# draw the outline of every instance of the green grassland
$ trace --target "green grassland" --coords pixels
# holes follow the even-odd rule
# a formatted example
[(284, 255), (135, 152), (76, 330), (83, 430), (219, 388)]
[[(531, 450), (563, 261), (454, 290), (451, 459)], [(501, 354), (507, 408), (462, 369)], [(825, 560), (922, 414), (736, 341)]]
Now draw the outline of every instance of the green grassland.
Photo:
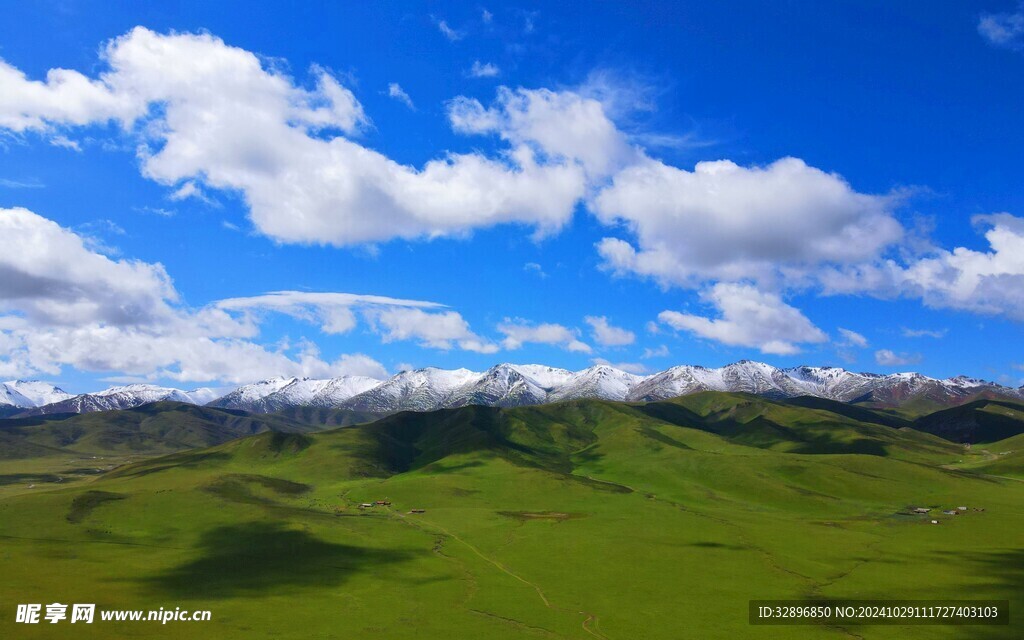
[[(704, 393), (664, 402), (637, 404), (583, 401), (510, 409), (475, 407), (388, 416), (371, 423), (321, 430), (298, 414), (234, 418), (262, 421), (232, 426), (256, 435), (218, 433), (214, 447), (177, 435), (174, 454), (137, 459), (165, 440), (155, 435), (142, 449), (113, 439), (100, 445), (82, 435), (64, 443), (53, 424), (20, 427), (4, 445), (22, 452), (0, 462), (0, 474), (11, 480), (0, 488), (0, 637), (35, 638), (559, 638), (661, 639), (698, 638), (1016, 638), (1024, 636), (1019, 612), (1024, 604), (1024, 484), (1018, 471), (992, 465), (1014, 459), (995, 452), (1024, 449), (1018, 438), (968, 447), (916, 429), (895, 414), (823, 401), (776, 402), (740, 394)], [(749, 599), (805, 598), (994, 598), (1011, 600), (1011, 627), (899, 626), (805, 627), (748, 625)], [(209, 608), (213, 622), (15, 625), (15, 603), (95, 602), (102, 609)], [(76, 458), (102, 452), (130, 461), (100, 473), (74, 475)], [(211, 420), (193, 418), (188, 434), (204, 433)], [(960, 516), (941, 516), (941, 508), (971, 507)], [(914, 506), (934, 507), (929, 517), (909, 514)], [(391, 506), (359, 507), (385, 499)], [(48, 447), (43, 456), (27, 446)]]

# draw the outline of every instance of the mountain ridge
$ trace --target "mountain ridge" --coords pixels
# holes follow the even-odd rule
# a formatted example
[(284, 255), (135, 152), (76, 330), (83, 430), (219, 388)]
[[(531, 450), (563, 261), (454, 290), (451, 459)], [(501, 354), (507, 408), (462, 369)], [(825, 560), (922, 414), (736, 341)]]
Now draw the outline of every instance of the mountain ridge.
[[(911, 407), (930, 410), (962, 404), (980, 398), (1024, 399), (1024, 387), (1014, 388), (966, 376), (939, 379), (912, 372), (889, 374), (851, 372), (843, 368), (801, 366), (783, 369), (761, 362), (744, 360), (717, 368), (683, 364), (642, 377), (602, 363), (576, 372), (544, 365), (498, 364), (481, 373), (464, 369), (448, 370), (430, 367), (403, 371), (384, 380), (361, 376), (341, 376), (327, 379), (280, 377), (243, 385), (222, 396), (207, 388), (188, 391), (154, 385), (136, 384), (73, 396), (53, 386), (54, 393), (65, 394), (58, 401), (44, 404), (8, 400), (16, 394), (0, 395), (0, 409), (4, 414), (24, 417), (57, 413), (84, 413), (103, 410), (133, 408), (151, 402), (168, 400), (265, 414), (294, 407), (311, 407), (380, 413), (404, 411), (427, 411), (471, 405), (505, 407), (535, 405), (574, 399), (594, 399), (643, 402), (663, 400), (704, 391), (740, 392), (779, 399), (807, 396), (880, 408)], [(16, 390), (4, 384), (3, 390)], [(31, 382), (38, 387), (47, 383)]]

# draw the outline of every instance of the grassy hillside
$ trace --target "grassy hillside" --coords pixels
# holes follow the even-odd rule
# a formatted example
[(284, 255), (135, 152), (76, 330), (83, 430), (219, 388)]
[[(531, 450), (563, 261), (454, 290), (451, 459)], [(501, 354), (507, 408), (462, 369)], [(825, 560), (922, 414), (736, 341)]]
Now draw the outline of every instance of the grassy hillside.
[(270, 414), (264, 414), (306, 424), (316, 425), (320, 428), (341, 427), (370, 422), (380, 419), (387, 414), (317, 407), (306, 407), (302, 406), (284, 409)]
[(1024, 433), (1024, 404), (1011, 401), (982, 399), (963, 405), (935, 412), (915, 420), (914, 428), (938, 435), (951, 441), (969, 443), (991, 443)]
[(134, 409), (67, 415), (44, 416), (0, 421), (0, 458), (30, 458), (48, 454), (69, 453), (109, 455), (120, 453), (147, 454), (152, 455), (219, 444), (228, 440), (269, 430), (292, 432), (310, 431), (316, 428), (308, 423), (277, 415), (250, 415), (244, 412), (198, 406), (173, 402), (157, 402)]
[[(75, 637), (305, 638), (683, 638), (1020, 638), (1020, 621), (1013, 627), (749, 627), (748, 599), (820, 596), (843, 598), (1008, 598), (1019, 612), (1024, 562), (1019, 543), (1024, 519), (1024, 482), (945, 468), (949, 464), (984, 462), (986, 456), (927, 434), (861, 420), (820, 407), (800, 407), (739, 394), (702, 394), (646, 405), (585, 401), (510, 409), (471, 407), (424, 414), (400, 413), (372, 423), (319, 432), (268, 432), (125, 465), (73, 486), (46, 485), (0, 496), (0, 600), (7, 602), (95, 602), (100, 607), (212, 609), (211, 623), (105, 623), (75, 628)], [(910, 516), (910, 506), (945, 508), (963, 504), (986, 509), (957, 516)], [(19, 637), (13, 607), (0, 607), (0, 637)], [(65, 637), (67, 628), (33, 628), (36, 637)], [(360, 508), (378, 499), (391, 506)]]

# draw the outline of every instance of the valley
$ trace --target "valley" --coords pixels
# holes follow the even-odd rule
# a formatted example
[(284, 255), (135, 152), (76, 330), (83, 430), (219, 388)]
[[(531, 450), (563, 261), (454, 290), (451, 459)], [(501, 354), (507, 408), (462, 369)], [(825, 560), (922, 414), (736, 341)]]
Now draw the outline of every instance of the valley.
[[(966, 446), (908, 426), (912, 422), (887, 412), (819, 399), (784, 401), (743, 394), (706, 392), (644, 404), (586, 400), (509, 408), (478, 406), (374, 416), (315, 410), (252, 415), (171, 402), (3, 428), (5, 451), (23, 451), (0, 462), (0, 531), (4, 600), (96, 602), (99, 608), (193, 608), (213, 611), (211, 623), (105, 623), (74, 630), (83, 637), (120, 637), (141, 632), (158, 637), (251, 637), (254, 628), (267, 637), (708, 638), (1002, 638), (1015, 628), (938, 626), (752, 627), (747, 622), (747, 602), (759, 598), (998, 598), (1020, 608), (1024, 476), (1014, 462), (1018, 436)], [(100, 473), (72, 473), (82, 458), (97, 455)], [(37, 637), (58, 637), (67, 630), (40, 626)], [(13, 611), (1, 611), (0, 632), (12, 625)], [(956, 516), (941, 513), (964, 505), (970, 510)]]

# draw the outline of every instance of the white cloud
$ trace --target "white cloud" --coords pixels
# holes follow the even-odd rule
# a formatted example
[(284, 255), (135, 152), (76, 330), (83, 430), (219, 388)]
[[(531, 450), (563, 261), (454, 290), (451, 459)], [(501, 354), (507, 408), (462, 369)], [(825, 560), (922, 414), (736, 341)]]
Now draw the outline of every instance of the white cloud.
[(481, 18), (483, 22), (488, 24), (492, 22), (493, 18), (493, 14), (485, 8), (481, 10)]
[(596, 365), (606, 365), (632, 374), (641, 375), (648, 373), (648, 369), (644, 364), (640, 363), (620, 362), (614, 363), (602, 358), (592, 358), (592, 363)]
[(169, 194), (168, 198), (173, 201), (181, 201), (192, 198), (210, 204), (215, 204), (194, 181), (187, 181)]
[(590, 180), (602, 179), (639, 158), (639, 152), (630, 145), (626, 137), (608, 117), (599, 101), (570, 91), (532, 90), (500, 87), (493, 105), (485, 108), (478, 100), (461, 97), (449, 102), (449, 117), (456, 132), (478, 134), (493, 133), (517, 148), (525, 146), (546, 158), (577, 164), (584, 169)]
[(45, 82), (29, 80), (24, 73), (0, 59), (0, 85), (4, 90), (0, 92), (0, 127), (16, 132), (47, 129), (47, 122), (58, 122), (64, 124), (81, 125), (112, 120), (128, 122), (141, 115), (143, 108), (133, 96), (113, 92), (103, 80), (90, 80), (78, 72), (62, 69), (53, 69), (48, 72)]
[(82, 150), (80, 144), (76, 141), (72, 140), (65, 136), (61, 135), (57, 135), (52, 137), (49, 141), (51, 145), (71, 150), (80, 153)]
[(546, 279), (548, 275), (543, 269), (539, 263), (532, 262), (528, 262), (524, 264), (523, 269), (525, 271), (534, 273), (542, 279)]
[(603, 346), (620, 346), (632, 344), (636, 338), (635, 334), (628, 330), (610, 325), (605, 316), (586, 316), (584, 321), (592, 327), (592, 337), (599, 344)]
[(460, 40), (464, 37), (464, 33), (455, 29), (448, 25), (447, 21), (443, 20), (436, 20), (437, 27), (444, 37), (453, 42)]
[(383, 296), (328, 292), (280, 291), (249, 297), (222, 300), (216, 303), (217, 308), (232, 311), (254, 312), (258, 313), (272, 311), (317, 324), (325, 334), (344, 334), (355, 328), (358, 322), (357, 315), (361, 315), (386, 342), (401, 340), (417, 340), (421, 346), (448, 350), (456, 346), (462, 349), (482, 353), (495, 353), (498, 346), (470, 331), (469, 325), (459, 313), (454, 311), (436, 311), (445, 305), (434, 302), (393, 298)]
[(641, 357), (642, 359), (646, 359), (666, 357), (670, 355), (670, 352), (667, 345), (661, 345), (656, 348), (645, 348)]
[(911, 259), (904, 264), (892, 260), (823, 272), (821, 278), (827, 294), (869, 293), (881, 297), (903, 296), (920, 298), (928, 307), (957, 309), (982, 314), (1002, 315), (1024, 321), (1024, 219), (1005, 213), (973, 217), (974, 224), (986, 229), (984, 235), (989, 244), (990, 251), (978, 251), (959, 246), (951, 251), (940, 249), (928, 256)]
[(492, 63), (482, 63), (478, 60), (475, 60), (466, 74), (473, 78), (490, 78), (500, 76), (500, 70), (498, 66)]
[(702, 294), (702, 298), (717, 309), (721, 317), (714, 319), (672, 311), (664, 311), (657, 316), (661, 322), (677, 330), (684, 330), (704, 338), (732, 346), (754, 347), (767, 354), (788, 355), (800, 352), (799, 343), (819, 343), (827, 341), (828, 337), (797, 309), (787, 304), (776, 294), (761, 292), (751, 285), (728, 283), (718, 283)]
[(10, 66), (0, 66), (0, 126), (15, 132), (114, 121), (142, 138), (140, 157), (144, 176), (177, 189), (188, 182), (214, 189), (236, 190), (242, 193), (257, 231), (281, 241), (345, 245), (387, 240), (464, 234), (473, 229), (512, 221), (534, 226), (544, 234), (558, 229), (568, 221), (585, 187), (582, 170), (570, 162), (546, 162), (527, 145), (513, 147), (496, 160), (477, 153), (449, 154), (418, 169), (402, 165), (345, 137), (358, 135), (368, 121), (356, 97), (324, 69), (313, 67), (314, 88), (307, 90), (273, 68), (265, 68), (258, 56), (205, 34), (160, 34), (138, 27), (104, 47), (103, 57), (109, 68), (94, 81), (72, 70), (51, 70), (47, 82), (30, 81)]
[(90, 249), (85, 238), (26, 209), (0, 209), (0, 311), (19, 311), (29, 321), (44, 324), (74, 325), (93, 322), (100, 322), (120, 326), (147, 324), (175, 316), (170, 304), (177, 300), (177, 294), (163, 265), (126, 260), (113, 260)]
[(919, 363), (922, 359), (921, 354), (896, 353), (891, 350), (886, 349), (882, 349), (875, 352), (875, 357), (876, 363), (882, 366), (892, 367), (908, 365)]
[(256, 296), (225, 299), (217, 302), (216, 307), (223, 310), (258, 312), (272, 311), (319, 324), (323, 332), (330, 334), (345, 334), (356, 326), (355, 311), (402, 307), (415, 308), (438, 308), (444, 306), (436, 302), (400, 299), (383, 296), (330, 292), (277, 291)]
[(388, 86), (388, 90), (387, 95), (392, 98), (402, 103), (410, 109), (415, 110), (414, 104), (411, 98), (405, 90), (397, 83), (390, 83)]
[(0, 187), (11, 189), (35, 189), (44, 188), (45, 184), (36, 179), (20, 180), (16, 180), (4, 178), (0, 178)]
[[(981, 217), (992, 251), (984, 252), (961, 247), (916, 258), (891, 257), (909, 248), (904, 227), (893, 215), (901, 196), (862, 194), (841, 177), (788, 157), (764, 166), (741, 166), (727, 160), (697, 163), (691, 171), (650, 158), (611, 117), (654, 107), (644, 90), (618, 87), (609, 74), (596, 74), (577, 90), (499, 88), (491, 105), (460, 96), (448, 103), (449, 122), (457, 133), (494, 135), (503, 142), (497, 153), (448, 153), (419, 167), (403, 165), (357, 141), (371, 123), (355, 95), (325, 69), (313, 66), (304, 85), (258, 56), (207, 34), (159, 34), (140, 27), (106, 44), (102, 50), (103, 71), (92, 77), (67, 69), (51, 69), (43, 80), (33, 80), (11, 65), (0, 61), (0, 128), (12, 133), (37, 132), (54, 140), (71, 127), (114, 122), (137, 144), (142, 174), (168, 187), (172, 198), (201, 197), (215, 189), (240, 193), (256, 231), (281, 242), (361, 246), (389, 240), (463, 236), (477, 229), (517, 222), (541, 235), (562, 229), (582, 201), (605, 225), (622, 227), (621, 237), (607, 236), (596, 245), (606, 267), (614, 272), (652, 278), (667, 286), (702, 288), (718, 282), (752, 281), (767, 291), (820, 287), (824, 293), (919, 296), (926, 305), (1024, 318), (1024, 278), (1021, 219), (1005, 214)], [(1015, 20), (1004, 17), (991, 23), (1013, 31)]]
[(609, 270), (652, 277), (665, 284), (695, 286), (707, 280), (752, 280), (771, 284), (785, 276), (791, 278), (828, 264), (857, 264), (874, 259), (903, 237), (903, 226), (891, 215), (895, 198), (857, 193), (840, 177), (809, 166), (797, 158), (785, 158), (765, 167), (742, 167), (730, 161), (699, 162), (692, 173), (651, 159), (632, 165), (614, 176), (612, 185), (595, 196), (593, 207), (600, 219), (609, 224), (621, 222), (635, 233), (637, 246), (617, 238), (604, 238), (597, 247)]
[(364, 354), (355, 353), (357, 354), (343, 354), (332, 365), (332, 370), (339, 372), (334, 375), (349, 375), (364, 376), (379, 379), (387, 378), (389, 374), (386, 368), (380, 363), (371, 357)]
[(1013, 13), (981, 14), (977, 27), (980, 34), (990, 43), (997, 46), (1013, 49), (1021, 49), (1024, 45), (1024, 4), (1021, 9)]
[(383, 337), (384, 342), (399, 340), (418, 340), (422, 346), (447, 350), (456, 345), (461, 349), (480, 353), (493, 353), (499, 350), (497, 345), (479, 336), (470, 330), (469, 325), (461, 315), (454, 311), (436, 312), (432, 313), (416, 308), (389, 307), (381, 309), (369, 309), (362, 312)]
[(578, 331), (558, 324), (550, 323), (534, 324), (519, 318), (511, 319), (507, 318), (496, 327), (505, 337), (502, 343), (504, 347), (509, 350), (520, 349), (525, 343), (534, 343), (558, 346), (570, 352), (591, 353), (591, 347), (579, 340)]
[(868, 346), (868, 339), (861, 334), (851, 330), (839, 327), (837, 330), (841, 337), (841, 346), (864, 348)]
[(903, 328), (900, 333), (905, 337), (911, 338), (928, 337), (938, 339), (942, 338), (947, 334), (948, 330), (946, 329), (933, 330), (923, 329), (915, 329)]
[(196, 310), (185, 306), (162, 265), (105, 256), (91, 247), (83, 236), (25, 209), (0, 209), (0, 376), (23, 377), (43, 373), (57, 376), (65, 365), (84, 371), (111, 372), (148, 379), (167, 378), (182, 381), (215, 381), (239, 383), (276, 375), (325, 376), (355, 373), (379, 377), (387, 373), (380, 363), (363, 354), (345, 354), (332, 361), (322, 359), (316, 346), (307, 341), (270, 347), (254, 342), (260, 333), (259, 312), (276, 311), (300, 317), (305, 312), (326, 330), (347, 330), (345, 312), (358, 308), (363, 313), (379, 309), (440, 307), (435, 303), (365, 295), (280, 292), (249, 298), (235, 298)]

